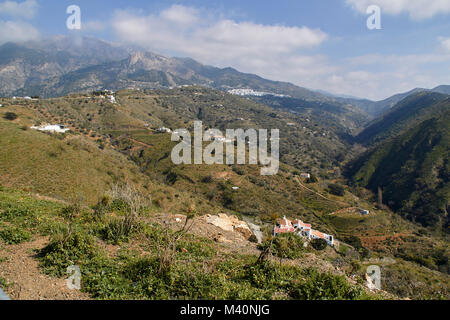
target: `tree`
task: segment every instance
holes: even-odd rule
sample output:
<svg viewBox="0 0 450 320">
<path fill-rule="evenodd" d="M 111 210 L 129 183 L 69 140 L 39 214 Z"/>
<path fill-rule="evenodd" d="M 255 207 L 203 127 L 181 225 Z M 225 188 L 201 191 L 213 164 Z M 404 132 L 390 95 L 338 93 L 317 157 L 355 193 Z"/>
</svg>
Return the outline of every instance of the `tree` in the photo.
<svg viewBox="0 0 450 320">
<path fill-rule="evenodd" d="M 313 239 L 311 242 L 311 246 L 316 250 L 320 251 L 325 249 L 326 248 L 328 244 L 327 243 L 324 239 Z"/>
<path fill-rule="evenodd" d="M 337 196 L 344 196 L 345 194 L 345 189 L 342 185 L 336 184 L 329 184 L 328 187 L 330 193 Z"/>
<path fill-rule="evenodd" d="M 308 183 L 316 183 L 318 182 L 318 178 L 315 175 L 311 174 L 310 173 L 310 179 L 309 177 L 306 181 L 306 183 L 310 184 Z"/>
<path fill-rule="evenodd" d="M 18 115 L 12 112 L 7 112 L 6 114 L 5 112 L 4 119 L 12 121 L 17 119 L 18 117 Z"/>
</svg>

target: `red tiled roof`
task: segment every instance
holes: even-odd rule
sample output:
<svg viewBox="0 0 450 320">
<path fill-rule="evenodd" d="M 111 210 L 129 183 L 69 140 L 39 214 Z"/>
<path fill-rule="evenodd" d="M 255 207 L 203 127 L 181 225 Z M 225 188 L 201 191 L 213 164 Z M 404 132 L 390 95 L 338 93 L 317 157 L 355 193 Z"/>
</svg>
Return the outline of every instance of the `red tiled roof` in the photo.
<svg viewBox="0 0 450 320">
<path fill-rule="evenodd" d="M 311 230 L 311 234 L 315 236 L 323 239 L 324 237 L 325 239 L 325 236 L 322 232 L 315 230 Z"/>
<path fill-rule="evenodd" d="M 282 226 L 291 226 L 292 224 L 292 222 L 288 219 L 284 220 L 286 219 L 280 219 L 279 221 L 278 219 L 278 224 L 280 224 Z"/>
<path fill-rule="evenodd" d="M 308 228 L 311 228 L 311 224 L 307 224 L 302 221 L 298 219 L 297 219 L 293 221 L 293 224 L 298 224 L 300 226 Z"/>
<path fill-rule="evenodd" d="M 295 231 L 296 230 L 292 227 L 285 228 L 281 228 L 275 227 L 274 229 L 274 233 L 290 233 Z"/>
</svg>

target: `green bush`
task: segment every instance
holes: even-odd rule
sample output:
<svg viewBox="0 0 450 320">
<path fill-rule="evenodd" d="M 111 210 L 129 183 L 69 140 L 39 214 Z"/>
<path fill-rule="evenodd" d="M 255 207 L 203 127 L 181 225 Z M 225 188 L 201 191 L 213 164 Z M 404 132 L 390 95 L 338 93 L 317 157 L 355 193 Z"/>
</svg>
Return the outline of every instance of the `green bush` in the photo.
<svg viewBox="0 0 450 320">
<path fill-rule="evenodd" d="M 50 243 L 39 252 L 39 257 L 41 261 L 41 265 L 48 274 L 61 276 L 65 273 L 68 266 L 75 265 L 82 265 L 87 264 L 101 253 L 100 249 L 96 243 L 95 238 L 91 235 L 76 227 L 74 230 L 67 229 L 57 234 L 53 235 Z"/>
<path fill-rule="evenodd" d="M 352 300 L 364 298 L 364 291 L 359 287 L 352 287 L 343 276 L 336 276 L 329 273 L 320 273 L 315 269 L 309 268 L 304 271 L 305 273 L 303 281 L 293 281 L 290 286 L 289 291 L 292 298 L 303 300 Z"/>
<path fill-rule="evenodd" d="M 6 229 L 2 230 L 0 230 L 0 239 L 1 239 L 7 244 L 18 244 L 20 243 L 29 241 L 31 238 L 31 234 L 27 231 L 21 228 L 15 227 L 7 227 Z"/>
<path fill-rule="evenodd" d="M 280 258 L 295 259 L 302 257 L 304 250 L 305 252 L 304 244 L 304 240 L 300 236 L 293 234 L 280 234 L 273 238 L 267 240 L 258 246 L 259 250 L 264 250 L 271 245 L 272 246 L 271 250 L 272 254 Z"/>
<path fill-rule="evenodd" d="M 99 233 L 102 239 L 110 243 L 114 244 L 118 244 L 121 242 L 128 242 L 131 236 L 139 227 L 137 223 L 131 222 L 128 216 L 118 217 L 110 218 L 104 226 L 100 228 Z"/>
<path fill-rule="evenodd" d="M 241 167 L 237 166 L 233 166 L 232 169 L 236 174 L 241 175 L 245 175 L 245 172 Z"/>
<path fill-rule="evenodd" d="M 18 115 L 12 112 L 6 112 L 4 116 L 4 119 L 12 121 L 17 119 L 18 117 Z"/>
<path fill-rule="evenodd" d="M 320 251 L 326 249 L 327 245 L 328 246 L 327 242 L 323 239 L 314 239 L 310 242 L 312 247 L 316 250 Z"/>
<path fill-rule="evenodd" d="M 329 192 L 334 195 L 339 196 L 344 196 L 345 194 L 345 189 L 342 185 L 336 184 L 329 184 L 328 187 Z"/>
</svg>

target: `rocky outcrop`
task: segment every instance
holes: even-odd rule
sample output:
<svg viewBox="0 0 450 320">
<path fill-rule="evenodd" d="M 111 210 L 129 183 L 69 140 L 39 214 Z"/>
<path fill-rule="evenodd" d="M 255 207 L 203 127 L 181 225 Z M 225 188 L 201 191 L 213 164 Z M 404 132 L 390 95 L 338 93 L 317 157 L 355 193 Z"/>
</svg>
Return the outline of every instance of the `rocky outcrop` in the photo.
<svg viewBox="0 0 450 320">
<path fill-rule="evenodd" d="M 235 215 L 229 216 L 225 214 L 220 214 L 218 215 L 206 215 L 204 218 L 207 222 L 215 226 L 220 228 L 225 231 L 236 232 L 242 235 L 246 240 L 250 239 L 253 234 L 247 223 L 238 219 Z"/>
</svg>

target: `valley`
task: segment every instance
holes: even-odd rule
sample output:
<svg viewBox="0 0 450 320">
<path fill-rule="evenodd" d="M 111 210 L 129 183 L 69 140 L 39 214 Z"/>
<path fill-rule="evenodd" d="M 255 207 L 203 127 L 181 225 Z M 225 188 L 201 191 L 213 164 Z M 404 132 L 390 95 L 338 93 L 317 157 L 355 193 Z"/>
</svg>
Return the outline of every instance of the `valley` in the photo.
<svg viewBox="0 0 450 320">
<path fill-rule="evenodd" d="M 32 239 L 48 239 L 48 246 L 38 248 L 36 258 L 43 273 L 61 279 L 66 266 L 65 253 L 86 268 L 84 292 L 92 298 L 110 299 L 182 297 L 186 298 L 289 299 L 340 298 L 348 299 L 387 298 L 448 299 L 448 235 L 443 225 L 425 224 L 397 212 L 396 207 L 385 202 L 393 199 L 386 189 L 381 206 L 376 197 L 377 182 L 370 184 L 370 180 L 347 180 L 346 166 L 359 168 L 351 163 L 381 150 L 375 144 L 355 145 L 353 137 L 369 120 L 361 110 L 356 117 L 351 108 L 344 109 L 278 97 L 243 97 L 200 86 L 82 93 L 44 99 L 0 98 L 0 139 L 0 181 L 2 197 L 0 215 L 3 253 Z M 280 129 L 280 170 L 276 176 L 261 176 L 259 165 L 174 165 L 169 157 L 176 142 L 171 141 L 171 133 L 157 132 L 161 127 L 192 130 L 194 121 L 200 121 L 208 128 L 249 128 Z M 334 235 L 342 244 L 337 248 L 316 249 L 295 247 L 298 252 L 293 259 L 288 253 L 279 254 L 276 248 L 264 263 L 258 263 L 262 251 L 257 244 L 204 223 L 202 216 L 225 214 L 262 227 L 264 245 L 271 241 L 272 226 L 282 217 L 299 218 L 323 232 Z M 130 206 L 110 193 L 125 183 L 143 197 L 131 232 L 124 229 Z M 364 270 L 371 260 L 391 257 L 394 262 L 383 265 L 383 292 L 372 292 L 366 287 Z M 400 131 L 382 130 L 403 139 L 416 141 L 414 129 L 423 134 L 433 117 L 421 111 L 417 129 L 406 120 L 393 120 Z M 307 278 L 333 287 L 331 295 L 303 291 L 309 286 Z M 71 130 L 65 133 L 44 133 L 30 128 L 45 123 L 62 125 Z M 440 95 L 438 100 L 432 99 L 430 115 L 449 109 L 445 96 Z M 173 237 L 184 227 L 175 219 L 194 221 L 193 226 L 176 242 Z M 435 195 L 448 196 L 448 189 L 437 183 Z M 9 241 L 8 229 L 25 236 Z M 186 289 L 182 292 L 171 292 L 174 281 Z M 300 275 L 307 276 L 301 285 L 290 280 Z M 102 280 L 95 275 L 101 270 L 108 276 Z M 7 113 L 15 113 L 16 119 L 8 120 Z M 15 295 L 14 284 L 5 289 Z M 305 171 L 315 179 L 300 177 Z M 191 280 L 199 285 L 195 288 L 188 287 Z M 360 209 L 369 210 L 369 215 L 362 215 Z M 449 132 L 443 124 L 443 137 Z M 247 268 L 253 270 L 251 275 L 243 272 Z M 269 279 L 274 272 L 279 280 Z M 163 243 L 171 243 L 175 247 L 166 247 Z M 444 165 L 440 172 L 449 172 Z M 365 165 L 372 162 L 358 160 Z M 204 275 L 194 270 L 204 270 Z"/>
</svg>

